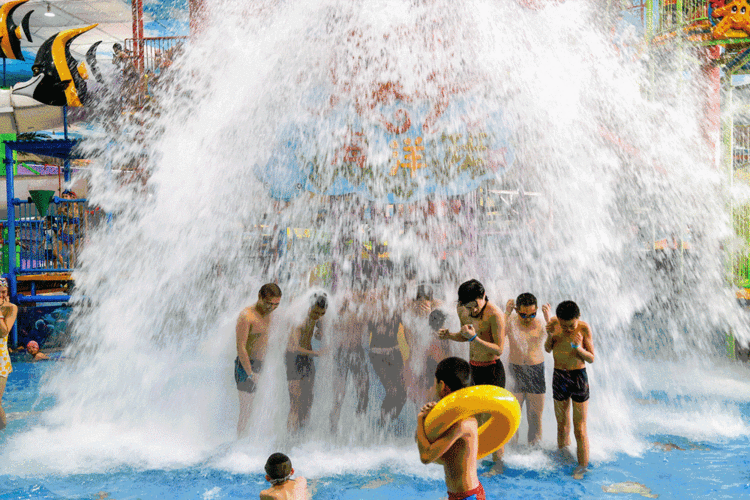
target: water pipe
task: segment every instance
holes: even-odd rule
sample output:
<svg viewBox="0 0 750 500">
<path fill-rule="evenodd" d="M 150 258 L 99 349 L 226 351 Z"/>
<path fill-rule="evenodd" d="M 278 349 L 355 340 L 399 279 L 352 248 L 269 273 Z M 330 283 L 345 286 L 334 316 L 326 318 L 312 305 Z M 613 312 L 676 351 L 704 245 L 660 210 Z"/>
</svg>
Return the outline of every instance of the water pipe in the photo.
<svg viewBox="0 0 750 500">
<path fill-rule="evenodd" d="M 13 155 L 12 149 L 6 144 L 5 145 L 6 192 L 7 212 L 7 220 L 8 236 L 6 244 L 8 259 L 8 277 L 9 297 L 11 302 L 17 303 L 16 257 L 16 233 L 15 208 L 17 200 L 15 199 L 14 188 Z M 13 326 L 11 332 L 11 341 L 14 346 L 17 345 L 17 322 Z"/>
</svg>

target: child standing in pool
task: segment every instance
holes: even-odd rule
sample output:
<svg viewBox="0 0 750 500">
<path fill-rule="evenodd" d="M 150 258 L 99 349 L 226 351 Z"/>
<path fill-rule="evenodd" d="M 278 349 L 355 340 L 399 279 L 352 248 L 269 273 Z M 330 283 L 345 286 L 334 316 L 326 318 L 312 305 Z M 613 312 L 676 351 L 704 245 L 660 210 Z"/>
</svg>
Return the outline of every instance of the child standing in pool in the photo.
<svg viewBox="0 0 750 500">
<path fill-rule="evenodd" d="M 553 389 L 554 406 L 557 423 L 558 448 L 565 449 L 570 445 L 570 403 L 572 399 L 573 413 L 573 425 L 577 446 L 578 467 L 574 471 L 573 475 L 578 479 L 582 478 L 589 461 L 589 444 L 587 432 L 587 405 L 589 397 L 589 386 L 585 363 L 593 363 L 595 357 L 591 330 L 588 324 L 580 320 L 580 309 L 574 301 L 563 301 L 556 307 L 556 318 L 548 319 L 546 328 L 549 336 L 545 343 L 545 350 L 552 353 L 554 358 Z"/>
<path fill-rule="evenodd" d="M 423 406 L 418 414 L 416 437 L 421 461 L 425 463 L 438 463 L 444 466 L 445 478 L 449 500 L 485 500 L 485 494 L 477 475 L 478 425 L 476 418 L 471 417 L 458 421 L 432 442 L 427 438 L 425 427 L 425 418 L 437 403 L 433 402 Z M 441 360 L 436 369 L 434 390 L 436 398 L 441 399 L 453 392 L 471 385 L 471 371 L 469 363 L 459 358 L 452 357 Z"/>
<path fill-rule="evenodd" d="M 267 460 L 265 466 L 266 476 L 266 480 L 271 483 L 271 487 L 260 492 L 260 500 L 307 500 L 307 482 L 305 478 L 299 477 L 295 479 L 290 479 L 294 472 L 289 457 L 281 453 L 273 453 Z"/>
</svg>

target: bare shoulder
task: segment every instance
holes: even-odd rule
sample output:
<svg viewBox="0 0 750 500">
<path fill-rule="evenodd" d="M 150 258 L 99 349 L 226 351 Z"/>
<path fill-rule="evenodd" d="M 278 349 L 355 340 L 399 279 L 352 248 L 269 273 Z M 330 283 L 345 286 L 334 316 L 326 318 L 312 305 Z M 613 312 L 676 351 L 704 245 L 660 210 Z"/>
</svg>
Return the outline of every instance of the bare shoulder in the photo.
<svg viewBox="0 0 750 500">
<path fill-rule="evenodd" d="M 260 492 L 260 500 L 275 500 L 276 496 L 272 493 L 270 489 L 268 489 Z"/>
<path fill-rule="evenodd" d="M 302 477 L 297 477 L 294 479 L 295 485 L 295 490 L 301 492 L 306 492 L 307 490 L 307 482 L 306 478 Z"/>
<path fill-rule="evenodd" d="M 488 316 L 495 316 L 500 318 L 504 318 L 504 311 L 501 310 L 497 305 L 492 302 L 488 301 L 486 307 L 486 311 L 485 311 Z"/>
<path fill-rule="evenodd" d="M 581 330 L 581 333 L 585 335 L 591 335 L 591 329 L 588 323 L 581 321 L 579 321 L 579 326 Z"/>
</svg>

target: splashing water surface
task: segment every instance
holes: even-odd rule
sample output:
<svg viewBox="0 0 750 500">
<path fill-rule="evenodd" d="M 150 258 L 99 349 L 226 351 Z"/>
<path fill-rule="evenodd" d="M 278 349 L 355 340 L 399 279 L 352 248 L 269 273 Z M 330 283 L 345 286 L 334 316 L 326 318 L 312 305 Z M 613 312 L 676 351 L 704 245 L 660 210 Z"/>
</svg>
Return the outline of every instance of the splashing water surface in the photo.
<svg viewBox="0 0 750 500">
<path fill-rule="evenodd" d="M 249 439 L 236 441 L 237 396 L 232 378 L 235 320 L 241 308 L 253 302 L 260 284 L 277 279 L 285 295 L 280 317 L 300 316 L 311 269 L 329 264 L 336 279 L 323 283 L 333 295 L 332 317 L 351 290 L 367 282 L 390 310 L 414 294 L 418 282 L 431 282 L 449 305 L 460 282 L 477 277 L 497 304 L 530 290 L 544 303 L 575 299 L 594 332 L 598 358 L 590 370 L 589 430 L 594 463 L 621 453 L 640 454 L 650 433 L 667 431 L 693 439 L 749 435 L 736 406 L 750 395 L 742 374 L 725 368 L 721 355 L 724 331 L 748 338 L 724 278 L 722 245 L 731 235 L 721 172 L 715 168 L 703 128 L 704 86 L 697 59 L 674 71 L 665 70 L 659 55 L 636 56 L 612 43 L 607 18 L 593 2 L 568 2 L 533 11 L 514 2 L 356 1 L 283 2 L 215 2 L 201 35 L 191 42 L 147 107 L 136 113 L 107 112 L 99 137 L 84 144 L 98 168 L 90 170 L 90 198 L 114 217 L 90 236 L 76 273 L 77 312 L 70 358 L 49 376 L 44 391 L 56 401 L 37 428 L 10 438 L 0 454 L 10 474 L 23 475 L 28 465 L 56 473 L 99 472 L 118 467 L 169 468 L 205 463 L 231 471 L 259 470 L 266 455 L 278 446 L 294 447 L 310 476 L 374 470 L 386 462 L 439 478 L 438 468 L 422 469 L 412 442 L 414 404 L 408 403 L 401 418 L 406 431 L 399 436 L 376 428 L 377 387 L 365 421 L 344 417 L 339 432 L 329 433 L 331 359 L 321 358 L 310 431 L 293 439 L 284 432 L 288 402 L 281 361 L 287 328 L 273 331 L 269 368 L 264 372 Z M 427 143 L 445 144 L 445 135 L 485 134 L 487 174 L 468 176 L 447 160 L 451 149 L 425 155 L 435 177 L 400 169 L 393 176 L 389 126 L 405 127 L 407 115 Z M 365 243 L 388 249 L 388 266 L 367 276 L 358 254 Z M 655 239 L 690 239 L 691 251 L 646 251 Z M 547 458 L 509 453 L 509 458 L 539 469 L 547 466 Z M 508 205 L 487 206 L 490 189 L 513 192 Z M 554 419 L 549 400 L 545 417 L 545 445 L 554 446 Z M 310 193 L 334 193 L 343 177 L 356 194 L 329 197 Z M 284 239 L 286 227 L 312 229 L 309 238 Z M 342 151 L 358 140 L 359 159 L 342 159 Z M 340 341 L 334 329 L 323 342 L 330 353 Z M 117 170 L 136 166 L 139 173 L 135 181 Z M 655 394 L 665 395 L 658 405 L 639 404 Z M 354 413 L 351 394 L 341 411 Z M 625 34 L 625 42 L 637 46 L 636 34 Z M 28 444 L 41 438 L 48 444 L 42 449 Z M 717 396 L 716 386 L 735 388 Z M 422 356 L 418 342 L 410 356 Z M 461 210 L 448 208 L 460 198 Z"/>
</svg>

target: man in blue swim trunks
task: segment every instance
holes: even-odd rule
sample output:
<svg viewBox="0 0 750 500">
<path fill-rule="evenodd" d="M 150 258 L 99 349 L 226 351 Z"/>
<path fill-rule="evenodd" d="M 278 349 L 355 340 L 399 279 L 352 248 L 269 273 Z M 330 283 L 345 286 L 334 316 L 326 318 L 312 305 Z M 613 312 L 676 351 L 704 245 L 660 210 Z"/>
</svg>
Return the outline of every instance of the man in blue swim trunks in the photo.
<svg viewBox="0 0 750 500">
<path fill-rule="evenodd" d="M 262 286 L 258 295 L 258 301 L 241 312 L 236 325 L 236 339 L 237 357 L 235 361 L 235 379 L 240 401 L 240 411 L 237 430 L 239 438 L 244 434 L 252 407 L 258 374 L 262 367 L 262 362 L 268 348 L 269 332 L 269 326 L 273 312 L 278 306 L 281 300 L 282 292 L 278 285 L 274 283 L 269 283 Z"/>
<path fill-rule="evenodd" d="M 528 426 L 528 443 L 533 446 L 542 440 L 542 416 L 546 389 L 543 346 L 547 336 L 544 323 L 537 316 L 537 299 L 532 293 L 522 293 L 514 300 L 509 300 L 506 305 L 506 330 L 509 343 L 509 366 L 513 379 L 512 391 L 522 408 L 526 402 L 526 415 Z M 544 304 L 545 317 L 548 317 L 549 304 Z M 517 433 L 513 441 L 517 441 Z M 511 315 L 515 311 L 517 315 Z"/>
<path fill-rule="evenodd" d="M 476 418 L 471 416 L 455 423 L 432 442 L 428 439 L 425 428 L 425 419 L 437 403 L 433 401 L 423 406 L 418 414 L 416 437 L 422 463 L 437 463 L 444 466 L 445 478 L 449 500 L 485 500 L 485 492 L 478 478 L 477 469 L 478 439 L 478 424 Z M 433 394 L 439 400 L 458 390 L 471 385 L 471 369 L 469 363 L 460 358 L 450 357 L 439 362 L 435 374 Z"/>
<path fill-rule="evenodd" d="M 545 343 L 545 350 L 552 353 L 554 358 L 553 391 L 554 406 L 558 432 L 558 447 L 562 450 L 570 445 L 570 401 L 573 400 L 573 425 L 577 446 L 578 467 L 574 470 L 573 475 L 576 479 L 581 479 L 588 465 L 589 459 L 589 444 L 586 425 L 589 394 L 589 386 L 585 363 L 593 363 L 595 357 L 591 330 L 588 324 L 580 320 L 580 309 L 574 301 L 563 301 L 556 307 L 556 318 L 551 318 L 546 327 L 549 336 Z"/>
<path fill-rule="evenodd" d="M 328 305 L 327 294 L 319 292 L 310 297 L 310 305 L 304 319 L 301 324 L 294 326 L 289 338 L 285 360 L 290 399 L 290 411 L 287 423 L 288 430 L 292 432 L 296 431 L 307 422 L 312 404 L 315 378 L 315 363 L 313 358 L 319 356 L 322 352 L 312 350 L 312 338 L 315 333 L 316 339 L 321 337 L 318 322 L 326 313 Z"/>
</svg>

